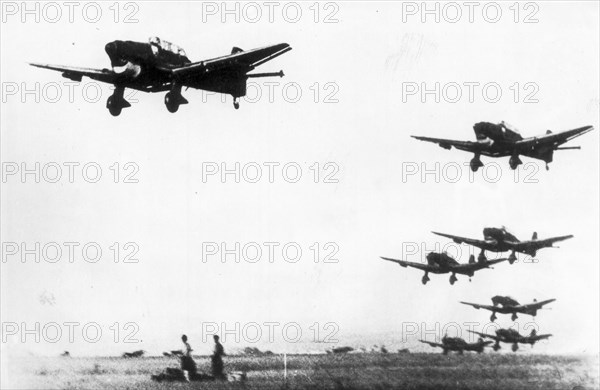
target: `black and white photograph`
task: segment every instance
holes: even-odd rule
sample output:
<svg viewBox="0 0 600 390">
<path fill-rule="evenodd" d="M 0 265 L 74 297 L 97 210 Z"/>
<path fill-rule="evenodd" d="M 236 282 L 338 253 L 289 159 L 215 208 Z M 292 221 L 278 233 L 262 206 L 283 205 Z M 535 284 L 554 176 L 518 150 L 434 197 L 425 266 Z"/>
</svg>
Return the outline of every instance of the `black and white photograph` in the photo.
<svg viewBox="0 0 600 390">
<path fill-rule="evenodd" d="M 600 0 L 557 1 L 124 1 L 0 1 L 0 165 L 0 389 L 385 389 L 600 390 L 600 138 Z"/>
</svg>

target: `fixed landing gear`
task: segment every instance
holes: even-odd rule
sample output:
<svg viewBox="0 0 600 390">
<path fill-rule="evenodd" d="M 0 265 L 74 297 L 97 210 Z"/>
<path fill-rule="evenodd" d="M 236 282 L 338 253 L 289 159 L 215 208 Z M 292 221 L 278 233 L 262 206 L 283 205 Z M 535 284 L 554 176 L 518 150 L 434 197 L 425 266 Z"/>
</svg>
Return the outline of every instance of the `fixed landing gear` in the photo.
<svg viewBox="0 0 600 390">
<path fill-rule="evenodd" d="M 522 162 L 519 158 L 517 154 L 516 154 L 512 156 L 511 157 L 509 161 L 510 168 L 513 170 L 517 169 L 518 166 L 522 164 Z"/>
<path fill-rule="evenodd" d="M 508 260 L 510 264 L 513 264 L 517 259 L 515 252 L 512 252 L 509 257 Z"/>
<path fill-rule="evenodd" d="M 234 97 L 233 104 L 233 105 L 236 110 L 239 109 L 240 106 L 239 99 L 238 97 Z"/>
<path fill-rule="evenodd" d="M 112 116 L 119 116 L 123 108 L 126 108 L 132 105 L 123 98 L 124 92 L 124 87 L 116 87 L 114 93 L 108 97 L 107 101 L 106 106 Z"/>
<path fill-rule="evenodd" d="M 515 343 L 511 346 L 513 347 L 511 348 L 513 352 L 516 352 L 518 349 L 518 345 L 519 344 Z"/>
<path fill-rule="evenodd" d="M 513 313 L 511 317 L 511 320 L 514 321 L 518 318 L 517 314 L 515 313 Z"/>
<path fill-rule="evenodd" d="M 499 351 L 497 350 L 501 349 L 501 347 L 499 343 L 497 342 L 498 343 L 494 344 L 493 349 L 495 351 Z"/>
<path fill-rule="evenodd" d="M 451 285 L 453 285 L 457 280 L 457 278 L 455 274 L 452 274 L 449 280 Z"/>
<path fill-rule="evenodd" d="M 171 91 L 166 94 L 164 100 L 165 105 L 168 111 L 172 113 L 177 112 L 181 104 L 188 104 L 188 101 L 181 94 L 181 86 L 173 85 Z"/>
<path fill-rule="evenodd" d="M 470 167 L 473 172 L 476 172 L 479 168 L 483 166 L 483 164 L 480 159 L 479 155 L 475 155 L 471 161 L 470 162 Z"/>
<path fill-rule="evenodd" d="M 487 261 L 487 259 L 483 250 L 482 250 L 478 256 L 478 262 L 483 262 Z"/>
<path fill-rule="evenodd" d="M 494 312 L 493 312 L 490 318 L 490 321 L 493 322 L 497 319 L 496 313 Z"/>
<path fill-rule="evenodd" d="M 428 276 L 427 272 L 422 278 L 422 284 L 425 285 L 426 285 L 426 283 L 431 279 Z"/>
</svg>

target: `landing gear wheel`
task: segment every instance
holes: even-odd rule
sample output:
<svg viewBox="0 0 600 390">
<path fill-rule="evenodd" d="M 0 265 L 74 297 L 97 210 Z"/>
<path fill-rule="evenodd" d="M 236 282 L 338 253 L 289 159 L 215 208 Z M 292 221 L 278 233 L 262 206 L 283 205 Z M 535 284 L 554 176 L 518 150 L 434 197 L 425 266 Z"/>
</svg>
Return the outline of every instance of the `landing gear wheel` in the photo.
<svg viewBox="0 0 600 390">
<path fill-rule="evenodd" d="M 426 275 L 425 274 L 422 278 L 422 284 L 425 285 L 426 285 L 426 283 L 431 279 Z"/>
<path fill-rule="evenodd" d="M 119 116 L 122 110 L 122 107 L 116 105 L 113 96 L 109 96 L 107 100 L 107 107 L 109 111 L 112 116 Z"/>
<path fill-rule="evenodd" d="M 494 322 L 497 318 L 498 317 L 494 314 L 496 313 L 493 313 L 490 318 L 491 322 Z"/>
<path fill-rule="evenodd" d="M 512 252 L 508 259 L 509 263 L 512 264 L 517 260 L 517 258 L 514 252 Z"/>
<path fill-rule="evenodd" d="M 495 343 L 497 344 L 494 344 L 493 349 L 495 351 L 497 351 L 502 348 L 501 347 L 499 344 L 499 343 Z"/>
<path fill-rule="evenodd" d="M 509 161 L 510 168 L 513 170 L 517 169 L 518 166 L 522 164 L 522 162 L 519 158 L 518 155 L 514 155 L 516 156 L 512 156 Z"/>
<path fill-rule="evenodd" d="M 240 106 L 238 98 L 234 98 L 234 100 L 233 105 L 236 110 L 239 109 Z"/>
<path fill-rule="evenodd" d="M 179 105 L 177 99 L 173 96 L 171 92 L 169 92 L 165 95 L 164 102 L 166 107 L 169 112 L 174 113 L 178 111 Z"/>
<path fill-rule="evenodd" d="M 512 346 L 512 348 L 511 348 L 513 352 L 516 352 L 518 349 L 518 344 L 514 343 Z"/>
<path fill-rule="evenodd" d="M 511 320 L 514 321 L 518 318 L 517 314 L 515 313 L 513 313 L 511 317 Z"/>
<path fill-rule="evenodd" d="M 450 284 L 453 285 L 457 280 L 456 276 L 454 275 L 453 274 L 450 278 Z"/>
<path fill-rule="evenodd" d="M 473 172 L 477 172 L 478 169 L 484 165 L 478 157 L 474 157 L 470 162 L 470 167 Z"/>
</svg>

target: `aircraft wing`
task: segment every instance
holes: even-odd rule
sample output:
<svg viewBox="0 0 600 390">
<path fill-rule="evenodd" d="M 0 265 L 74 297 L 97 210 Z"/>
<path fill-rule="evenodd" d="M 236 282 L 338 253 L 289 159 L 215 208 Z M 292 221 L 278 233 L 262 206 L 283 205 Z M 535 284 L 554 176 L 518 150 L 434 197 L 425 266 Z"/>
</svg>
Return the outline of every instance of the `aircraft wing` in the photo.
<svg viewBox="0 0 600 390">
<path fill-rule="evenodd" d="M 176 77 L 180 79 L 184 79 L 195 76 L 214 71 L 242 71 L 246 73 L 254 69 L 258 66 L 279 56 L 291 50 L 290 44 L 285 43 L 268 46 L 247 51 L 240 51 L 233 54 L 193 63 L 177 68 L 168 70 Z"/>
<path fill-rule="evenodd" d="M 434 234 L 448 238 L 452 239 L 455 243 L 462 244 L 460 243 L 465 243 L 472 246 L 480 248 L 486 248 L 493 244 L 493 243 L 487 241 L 468 238 L 442 233 L 436 232 L 431 232 Z"/>
<path fill-rule="evenodd" d="M 553 335 L 551 334 L 542 334 L 544 335 L 529 336 L 529 340 L 530 339 L 537 342 L 537 341 L 547 339 Z"/>
<path fill-rule="evenodd" d="M 507 241 L 506 243 L 512 246 L 514 250 L 521 252 L 524 251 L 532 250 L 536 251 L 540 249 L 548 247 L 552 247 L 554 243 L 566 240 L 575 237 L 572 235 L 565 235 L 567 236 L 562 236 L 545 239 L 539 240 L 530 240 L 526 241 L 514 242 Z"/>
<path fill-rule="evenodd" d="M 444 348 L 444 345 L 439 343 L 431 342 L 424 340 L 418 340 L 423 343 L 428 344 L 433 347 L 439 347 Z"/>
<path fill-rule="evenodd" d="M 434 138 L 418 136 L 410 136 L 419 140 L 438 144 L 441 147 L 449 150 L 453 147 L 457 148 L 455 149 L 471 152 L 479 152 L 485 148 L 490 145 L 485 145 L 479 142 L 453 140 Z"/>
<path fill-rule="evenodd" d="M 546 146 L 551 145 L 554 149 L 561 145 L 594 129 L 593 126 L 585 126 L 580 128 L 565 131 L 557 133 L 553 133 L 549 132 L 543 136 L 526 138 L 515 143 L 519 150 L 532 150 L 540 147 L 541 146 Z"/>
<path fill-rule="evenodd" d="M 547 300 L 538 302 L 534 302 L 534 303 L 517 306 L 518 309 L 526 310 L 539 309 L 543 307 L 545 305 L 555 301 L 557 299 L 549 299 Z"/>
<path fill-rule="evenodd" d="M 460 264 L 450 268 L 454 271 L 460 273 L 471 271 L 477 271 L 486 268 L 490 268 L 490 266 L 504 261 L 508 260 L 508 258 L 502 258 L 500 259 L 488 260 L 484 262 L 466 263 Z"/>
<path fill-rule="evenodd" d="M 432 269 L 432 266 L 426 264 L 406 261 L 394 259 L 391 258 L 381 257 L 382 259 L 393 262 L 397 263 L 401 266 L 407 268 L 405 267 L 410 267 L 422 270 L 427 271 Z"/>
<path fill-rule="evenodd" d="M 63 77 L 76 81 L 81 81 L 83 76 L 99 81 L 109 83 L 114 83 L 118 81 L 119 75 L 111 70 L 105 69 L 98 69 L 66 66 L 34 63 L 30 63 L 31 66 L 62 72 Z"/>
<path fill-rule="evenodd" d="M 489 338 L 495 340 L 499 340 L 499 337 L 495 335 L 492 335 L 479 332 L 468 330 L 467 330 L 468 332 L 479 335 L 480 337 Z"/>
<path fill-rule="evenodd" d="M 494 310 L 494 307 L 489 305 L 486 305 L 471 303 L 461 301 L 460 303 L 467 305 L 469 305 L 477 309 L 483 309 L 490 310 Z"/>
</svg>

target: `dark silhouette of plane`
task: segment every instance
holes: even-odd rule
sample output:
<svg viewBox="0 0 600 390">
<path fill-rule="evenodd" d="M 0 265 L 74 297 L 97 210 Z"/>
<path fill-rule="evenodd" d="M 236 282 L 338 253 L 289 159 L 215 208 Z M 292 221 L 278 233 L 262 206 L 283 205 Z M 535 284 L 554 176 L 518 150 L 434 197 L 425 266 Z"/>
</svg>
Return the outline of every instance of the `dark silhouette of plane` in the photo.
<svg viewBox="0 0 600 390">
<path fill-rule="evenodd" d="M 535 257 L 539 249 L 546 248 L 557 248 L 552 245 L 557 242 L 572 238 L 573 235 L 560 236 L 539 240 L 536 232 L 533 233 L 531 240 L 524 241 L 520 241 L 512 234 L 507 231 L 505 227 L 500 228 L 484 228 L 483 231 L 484 240 L 473 239 L 436 232 L 431 232 L 437 235 L 452 239 L 456 243 L 464 243 L 482 249 L 477 260 L 486 260 L 485 251 L 500 252 L 512 251 L 509 257 L 509 263 L 512 264 L 517 258 L 515 252 L 523 253 Z"/>
<path fill-rule="evenodd" d="M 94 69 L 33 63 L 29 65 L 61 72 L 63 77 L 80 82 L 84 76 L 102 82 L 113 84 L 115 88 L 113 95 L 108 98 L 106 107 L 113 116 L 118 116 L 123 108 L 132 106 L 123 98 L 125 87 L 145 92 L 160 92 L 167 91 L 164 102 L 169 112 L 175 113 L 181 104 L 189 103 L 181 94 L 182 87 L 199 89 L 232 95 L 234 99 L 234 108 L 239 109 L 239 98 L 246 95 L 246 83 L 249 78 L 278 76 L 283 78 L 284 72 L 248 74 L 259 66 L 291 50 L 290 46 L 285 43 L 277 44 L 247 51 L 234 47 L 229 55 L 192 63 L 182 48 L 153 36 L 148 43 L 116 40 L 105 45 L 105 50 L 111 62 L 112 69 Z"/>
<path fill-rule="evenodd" d="M 123 353 L 122 356 L 124 358 L 135 358 L 142 357 L 145 353 L 145 351 L 143 350 L 140 350 L 129 353 L 130 352 L 127 352 Z"/>
<path fill-rule="evenodd" d="M 490 266 L 507 260 L 506 258 L 486 261 L 486 260 L 476 262 L 473 255 L 470 256 L 469 263 L 465 264 L 460 264 L 453 258 L 446 253 L 441 253 L 431 252 L 426 255 L 427 264 L 406 261 L 383 257 L 380 258 L 397 263 L 403 267 L 411 267 L 425 271 L 422 281 L 424 285 L 430 280 L 428 276 L 429 273 L 440 274 L 450 273 L 452 274 L 449 280 L 452 286 L 457 280 L 456 274 L 460 274 L 469 276 L 469 282 L 476 271 L 487 268 L 491 268 Z"/>
<path fill-rule="evenodd" d="M 539 302 L 534 299 L 534 303 L 522 305 L 515 300 L 506 296 L 494 296 L 492 299 L 493 305 L 487 305 L 471 303 L 461 301 L 460 303 L 471 306 L 477 309 L 483 309 L 493 311 L 490 319 L 493 323 L 497 318 L 496 313 L 505 314 L 512 314 L 511 318 L 513 322 L 518 318 L 517 313 L 530 315 L 534 317 L 537 315 L 537 311 L 545 305 L 557 300 L 555 299 L 551 299 Z"/>
<path fill-rule="evenodd" d="M 347 347 L 341 347 L 333 348 L 329 350 L 326 351 L 326 353 L 331 354 L 329 353 L 338 354 L 345 354 L 354 351 L 354 348 L 346 346 Z"/>
<path fill-rule="evenodd" d="M 477 171 L 483 164 L 480 159 L 481 155 L 492 157 L 500 157 L 511 156 L 509 162 L 511 169 L 515 169 L 522 163 L 519 154 L 546 162 L 546 169 L 550 169 L 548 164 L 553 161 L 553 154 L 556 150 L 579 149 L 581 147 L 561 147 L 561 145 L 575 138 L 592 130 L 594 126 L 586 126 L 553 134 L 549 129 L 544 135 L 535 137 L 523 138 L 515 128 L 504 122 L 497 124 L 486 122 L 480 122 L 473 126 L 477 141 L 462 141 L 416 136 L 411 136 L 422 141 L 436 143 L 441 147 L 449 150 L 453 147 L 460 150 L 474 153 L 474 157 L 470 162 L 471 171 Z"/>
<path fill-rule="evenodd" d="M 443 349 L 443 354 L 447 355 L 449 351 L 455 351 L 462 355 L 466 351 L 471 351 L 479 353 L 483 352 L 485 347 L 490 345 L 494 343 L 493 341 L 484 341 L 480 337 L 476 343 L 469 343 L 461 338 L 453 338 L 445 336 L 441 339 L 442 343 L 431 342 L 424 340 L 419 340 L 420 342 L 428 344 L 433 347 L 438 347 Z"/>
<path fill-rule="evenodd" d="M 500 348 L 500 342 L 508 343 L 512 344 L 512 351 L 515 352 L 518 350 L 518 344 L 531 344 L 532 347 L 537 342 L 541 340 L 546 339 L 552 336 L 552 334 L 548 334 L 538 335 L 535 329 L 532 330 L 529 336 L 523 336 L 519 334 L 519 332 L 514 329 L 508 328 L 510 329 L 496 329 L 496 335 L 491 335 L 469 330 L 469 332 L 473 333 L 485 338 L 489 338 L 495 340 L 496 342 L 493 347 L 494 351 L 498 351 Z"/>
</svg>

